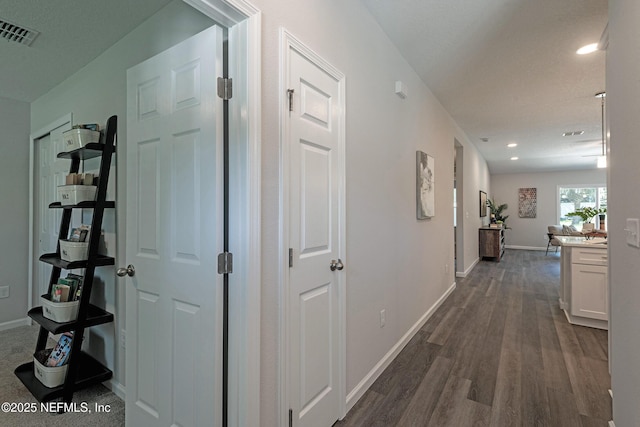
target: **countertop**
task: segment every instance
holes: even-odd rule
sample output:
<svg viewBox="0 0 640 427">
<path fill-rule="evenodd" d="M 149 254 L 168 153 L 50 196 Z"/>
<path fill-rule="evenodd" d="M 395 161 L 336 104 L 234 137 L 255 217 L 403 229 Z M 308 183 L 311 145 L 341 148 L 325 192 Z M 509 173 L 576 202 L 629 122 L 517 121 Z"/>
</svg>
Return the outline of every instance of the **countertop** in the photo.
<svg viewBox="0 0 640 427">
<path fill-rule="evenodd" d="M 564 248 L 565 246 L 572 247 L 591 247 L 607 249 L 607 239 L 603 238 L 597 238 L 587 239 L 583 237 L 577 236 L 556 236 L 559 241 Z"/>
</svg>

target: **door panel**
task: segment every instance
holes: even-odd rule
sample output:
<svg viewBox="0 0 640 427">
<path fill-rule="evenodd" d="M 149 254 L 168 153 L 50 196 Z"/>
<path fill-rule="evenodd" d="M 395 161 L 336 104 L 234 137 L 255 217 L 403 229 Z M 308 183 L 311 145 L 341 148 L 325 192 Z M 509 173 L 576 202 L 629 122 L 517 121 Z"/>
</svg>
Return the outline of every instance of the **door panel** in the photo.
<svg viewBox="0 0 640 427">
<path fill-rule="evenodd" d="M 159 295 L 148 293 L 140 291 L 138 294 L 137 308 L 138 312 L 137 333 L 138 339 L 136 345 L 137 354 L 139 359 L 148 362 L 139 364 L 136 368 L 137 401 L 136 404 L 146 411 L 152 414 L 155 418 L 159 417 L 160 406 L 158 392 L 158 385 L 156 381 L 157 364 L 155 354 L 155 348 L 159 347 L 159 342 L 158 331 L 156 327 L 161 317 L 160 312 Z"/>
<path fill-rule="evenodd" d="M 290 338 L 289 369 L 291 404 L 296 415 L 295 426 L 331 426 L 340 416 L 340 380 L 340 289 L 344 281 L 342 271 L 329 269 L 331 262 L 342 257 L 340 244 L 341 198 L 340 182 L 344 179 L 341 166 L 343 153 L 342 140 L 343 113 L 340 81 L 294 49 L 289 49 L 288 87 L 294 92 L 293 108 L 288 121 L 288 140 L 290 181 L 286 184 L 289 191 L 289 237 L 294 256 L 293 265 L 290 269 L 290 293 L 289 328 Z"/>
<path fill-rule="evenodd" d="M 159 255 L 158 240 L 160 222 L 158 202 L 160 198 L 158 193 L 159 189 L 158 181 L 159 169 L 159 139 L 148 141 L 143 141 L 139 143 L 137 148 L 138 168 L 137 182 L 133 183 L 136 185 L 138 197 L 136 201 L 136 222 L 137 230 L 135 234 L 137 238 L 136 252 L 138 256 L 149 257 L 156 259 Z"/>
<path fill-rule="evenodd" d="M 319 358 L 314 356 L 332 349 L 330 328 L 317 328 L 316 321 L 326 325 L 332 323 L 331 316 L 331 292 L 332 288 L 330 283 L 300 295 L 301 349 L 301 386 L 301 407 L 303 412 L 312 405 L 315 400 L 321 398 L 327 393 L 331 392 L 331 383 L 332 369 L 330 357 Z"/>
<path fill-rule="evenodd" d="M 127 330 L 126 378 L 127 391 L 126 414 L 128 426 L 196 426 L 221 424 L 222 382 L 222 276 L 217 274 L 217 254 L 222 252 L 223 203 L 222 196 L 222 101 L 216 96 L 216 77 L 222 75 L 222 33 L 219 27 L 213 27 L 128 70 L 127 175 L 127 262 L 135 265 L 136 275 L 127 279 Z"/>
<path fill-rule="evenodd" d="M 607 280 L 608 271 L 606 265 L 597 265 L 577 264 L 573 263 L 571 267 L 572 294 L 571 315 L 603 320 L 608 320 L 608 278 Z"/>
<path fill-rule="evenodd" d="M 201 174 L 199 161 L 200 153 L 200 132 L 191 132 L 174 138 L 172 149 L 174 161 L 171 173 L 173 192 L 172 190 L 173 199 L 171 205 L 174 211 L 172 215 L 172 255 L 175 262 L 183 262 L 197 264 L 201 262 L 199 225 L 202 221 L 200 216 L 201 210 L 199 195 L 201 191 L 199 178 Z"/>
<path fill-rule="evenodd" d="M 303 199 L 301 203 L 303 212 L 301 212 L 302 228 L 300 247 L 302 255 L 305 256 L 322 251 L 331 251 L 331 226 L 330 219 L 331 211 L 331 152 L 324 147 L 319 147 L 312 145 L 305 141 L 300 142 L 301 167 L 300 176 L 302 180 L 300 194 Z"/>
</svg>

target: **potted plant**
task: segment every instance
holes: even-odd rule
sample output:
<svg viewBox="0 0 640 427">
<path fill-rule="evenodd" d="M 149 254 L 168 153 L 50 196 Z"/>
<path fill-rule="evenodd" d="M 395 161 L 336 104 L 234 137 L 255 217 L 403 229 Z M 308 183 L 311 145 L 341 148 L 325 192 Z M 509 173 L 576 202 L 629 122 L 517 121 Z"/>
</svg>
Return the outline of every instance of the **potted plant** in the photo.
<svg viewBox="0 0 640 427">
<path fill-rule="evenodd" d="M 576 216 L 582 219 L 584 223 L 590 223 L 592 218 L 598 215 L 606 213 L 607 209 L 605 208 L 598 208 L 598 209 L 591 207 L 586 207 L 584 208 L 580 208 L 573 212 L 567 213 L 566 216 Z"/>
<path fill-rule="evenodd" d="M 504 203 L 504 204 L 497 205 L 495 202 L 488 198 L 487 203 L 491 213 L 492 222 L 499 224 L 502 224 L 505 229 L 507 229 L 506 221 L 509 215 L 503 215 L 503 211 L 508 208 L 508 204 Z"/>
</svg>

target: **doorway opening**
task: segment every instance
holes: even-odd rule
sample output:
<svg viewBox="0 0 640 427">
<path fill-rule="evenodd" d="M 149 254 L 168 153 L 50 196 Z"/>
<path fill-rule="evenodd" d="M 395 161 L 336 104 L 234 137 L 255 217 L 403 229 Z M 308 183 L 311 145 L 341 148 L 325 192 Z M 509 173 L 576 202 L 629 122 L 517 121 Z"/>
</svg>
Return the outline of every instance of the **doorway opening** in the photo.
<svg viewBox="0 0 640 427">
<path fill-rule="evenodd" d="M 49 203 L 56 199 L 56 187 L 65 183 L 64 178 L 68 170 L 68 161 L 59 162 L 56 156 L 58 152 L 62 151 L 62 132 L 71 129 L 72 123 L 72 114 L 67 114 L 54 122 L 31 134 L 30 139 L 30 156 L 29 189 L 30 193 L 29 224 L 29 261 L 28 272 L 29 276 L 28 305 L 28 310 L 39 304 L 40 295 L 46 292 L 48 285 L 50 266 L 38 261 L 40 254 L 55 252 L 58 236 L 57 227 L 59 223 L 61 212 L 47 208 Z"/>
<path fill-rule="evenodd" d="M 229 130 L 229 165 L 229 195 L 228 208 L 229 252 L 233 253 L 233 273 L 229 275 L 229 334 L 228 385 L 229 399 L 227 407 L 229 425 L 258 425 L 260 418 L 260 250 L 260 184 L 261 172 L 260 168 L 261 90 L 260 86 L 261 78 L 260 66 L 261 60 L 261 12 L 246 0 L 183 0 L 188 4 L 228 30 L 228 74 L 233 82 L 232 102 L 228 104 Z"/>
<path fill-rule="evenodd" d="M 461 143 L 454 139 L 454 263 L 456 275 L 464 274 L 464 210 L 463 165 L 463 147 Z"/>
</svg>

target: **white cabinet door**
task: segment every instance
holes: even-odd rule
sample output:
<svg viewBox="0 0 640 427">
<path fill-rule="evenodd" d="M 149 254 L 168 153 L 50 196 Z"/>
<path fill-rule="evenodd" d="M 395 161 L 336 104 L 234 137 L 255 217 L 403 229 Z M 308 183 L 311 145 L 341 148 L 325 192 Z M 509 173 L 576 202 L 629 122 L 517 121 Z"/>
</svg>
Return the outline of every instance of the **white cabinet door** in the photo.
<svg viewBox="0 0 640 427">
<path fill-rule="evenodd" d="M 572 264 L 572 290 L 571 315 L 603 320 L 608 320 L 608 315 L 607 266 L 598 265 L 576 264 Z"/>
</svg>

